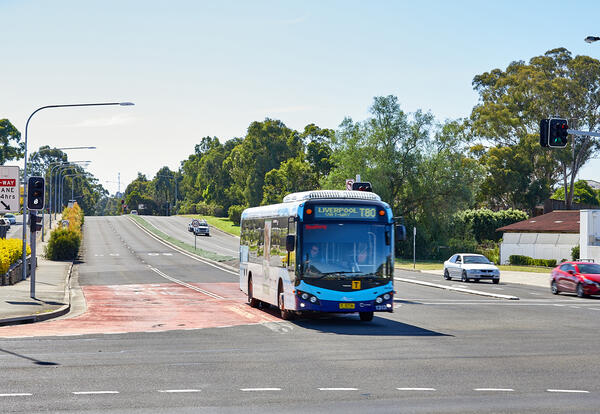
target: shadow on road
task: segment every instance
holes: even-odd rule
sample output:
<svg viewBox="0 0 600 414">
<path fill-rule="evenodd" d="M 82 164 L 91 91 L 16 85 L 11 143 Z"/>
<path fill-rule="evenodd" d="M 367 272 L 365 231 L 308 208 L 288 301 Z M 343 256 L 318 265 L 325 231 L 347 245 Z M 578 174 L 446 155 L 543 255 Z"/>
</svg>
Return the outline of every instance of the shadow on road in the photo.
<svg viewBox="0 0 600 414">
<path fill-rule="evenodd" d="M 32 361 L 34 364 L 44 366 L 56 366 L 60 365 L 60 364 L 53 362 L 43 361 L 39 360 L 19 354 L 18 354 L 4 349 L 0 349 L 0 353 L 1 352 L 27 360 Z"/>
<path fill-rule="evenodd" d="M 304 328 L 329 333 L 345 335 L 393 336 L 452 336 L 445 334 L 381 317 L 375 316 L 371 322 L 361 322 L 357 315 L 337 315 L 333 314 L 311 319 L 305 318 L 299 318 L 292 323 Z"/>
</svg>

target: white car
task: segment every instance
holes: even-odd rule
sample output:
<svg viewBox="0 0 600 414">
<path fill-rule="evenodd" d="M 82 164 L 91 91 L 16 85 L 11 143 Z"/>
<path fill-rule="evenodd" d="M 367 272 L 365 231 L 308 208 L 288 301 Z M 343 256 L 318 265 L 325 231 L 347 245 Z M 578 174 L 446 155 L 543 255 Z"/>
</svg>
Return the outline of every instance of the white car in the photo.
<svg viewBox="0 0 600 414">
<path fill-rule="evenodd" d="M 495 284 L 499 284 L 500 273 L 499 269 L 483 255 L 475 254 L 460 253 L 453 256 L 444 262 L 444 279 L 449 280 L 453 278 L 460 278 L 464 283 L 470 280 L 477 281 L 484 279 L 490 279 Z"/>
</svg>

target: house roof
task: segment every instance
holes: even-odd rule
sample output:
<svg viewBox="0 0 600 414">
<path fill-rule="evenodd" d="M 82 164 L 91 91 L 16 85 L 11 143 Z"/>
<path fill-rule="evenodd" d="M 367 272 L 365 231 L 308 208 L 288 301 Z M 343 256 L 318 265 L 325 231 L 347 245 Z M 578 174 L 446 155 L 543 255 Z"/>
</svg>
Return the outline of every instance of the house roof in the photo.
<svg viewBox="0 0 600 414">
<path fill-rule="evenodd" d="M 505 226 L 497 229 L 497 231 L 508 232 L 550 233 L 580 233 L 580 223 L 579 225 L 580 214 L 579 210 L 556 210 L 546 214 L 535 217 Z"/>
</svg>

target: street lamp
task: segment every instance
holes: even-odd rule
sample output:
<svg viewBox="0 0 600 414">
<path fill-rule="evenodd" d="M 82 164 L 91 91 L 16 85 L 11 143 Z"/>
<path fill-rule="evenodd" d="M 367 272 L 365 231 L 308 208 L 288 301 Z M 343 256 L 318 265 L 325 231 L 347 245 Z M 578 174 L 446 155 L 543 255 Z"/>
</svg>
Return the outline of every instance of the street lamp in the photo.
<svg viewBox="0 0 600 414">
<path fill-rule="evenodd" d="M 78 107 L 101 106 L 133 106 L 133 102 L 107 102 L 105 103 L 94 103 L 72 104 L 49 105 L 38 108 L 30 115 L 26 122 L 24 144 L 24 167 L 23 171 L 24 193 L 24 198 L 27 196 L 27 155 L 28 133 L 28 125 L 34 115 L 38 112 L 44 109 L 55 108 Z M 27 204 L 24 199 L 23 207 L 23 220 L 22 243 L 22 261 L 23 265 L 22 280 L 26 280 L 27 274 L 27 257 L 26 246 L 27 232 L 26 230 Z M 31 241 L 32 251 L 30 289 L 30 297 L 35 299 L 35 268 L 36 264 L 35 249 L 35 235 Z"/>
<path fill-rule="evenodd" d="M 588 43 L 592 43 L 597 41 L 600 40 L 600 37 L 594 36 L 588 36 L 583 40 Z"/>
</svg>

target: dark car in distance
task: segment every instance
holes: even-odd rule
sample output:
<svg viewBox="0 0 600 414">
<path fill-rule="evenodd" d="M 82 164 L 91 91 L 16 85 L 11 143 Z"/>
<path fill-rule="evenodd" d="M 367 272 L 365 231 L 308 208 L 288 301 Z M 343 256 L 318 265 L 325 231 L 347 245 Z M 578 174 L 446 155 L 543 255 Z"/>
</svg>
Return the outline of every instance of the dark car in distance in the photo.
<svg viewBox="0 0 600 414">
<path fill-rule="evenodd" d="M 580 297 L 585 297 L 589 295 L 600 295 L 600 264 L 588 262 L 574 261 L 562 263 L 552 270 L 551 275 L 551 290 L 553 294 L 558 294 L 562 292 L 576 293 Z"/>
</svg>

